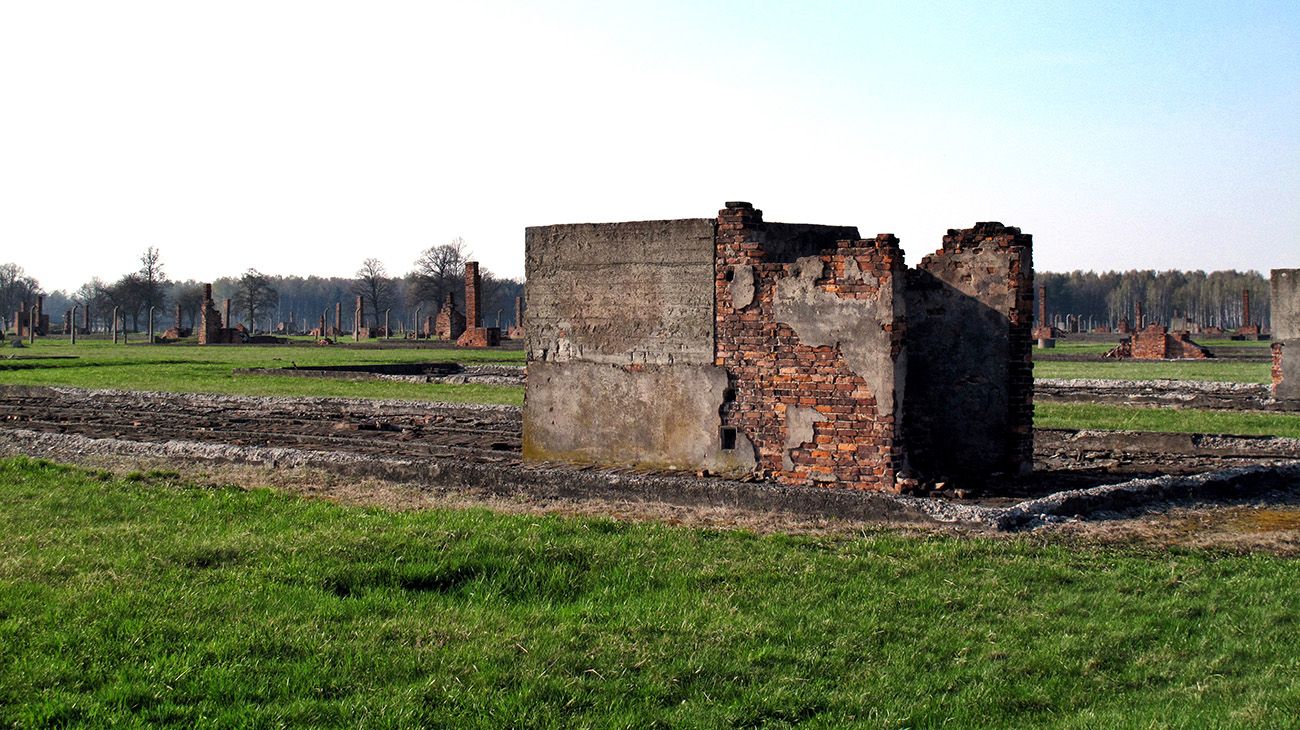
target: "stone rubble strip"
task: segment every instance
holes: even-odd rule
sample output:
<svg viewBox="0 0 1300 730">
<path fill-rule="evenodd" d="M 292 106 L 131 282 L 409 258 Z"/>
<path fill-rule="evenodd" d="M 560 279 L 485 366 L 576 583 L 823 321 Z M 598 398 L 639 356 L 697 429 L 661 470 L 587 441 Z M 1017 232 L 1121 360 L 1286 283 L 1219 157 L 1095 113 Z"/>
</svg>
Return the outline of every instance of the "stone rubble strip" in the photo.
<svg viewBox="0 0 1300 730">
<path fill-rule="evenodd" d="M 0 455 L 21 455 L 74 461 L 100 455 L 148 460 L 222 463 L 261 466 L 274 469 L 315 468 L 350 476 L 369 477 L 416 484 L 436 490 L 477 490 L 499 496 L 521 495 L 547 499 L 604 499 L 787 512 L 853 520 L 905 523 L 942 523 L 965 527 L 1015 531 L 1086 518 L 1106 519 L 1118 511 L 1157 506 L 1176 500 L 1242 498 L 1273 490 L 1300 488 L 1300 460 L 1236 468 L 1195 475 L 1136 479 L 1112 485 L 1060 492 L 1002 508 L 854 490 L 782 486 L 758 482 L 737 482 L 720 479 L 628 474 L 557 464 L 544 464 L 513 467 L 433 459 L 418 460 L 321 452 L 293 448 L 241 446 L 176 440 L 159 443 L 0 428 Z"/>
<path fill-rule="evenodd" d="M 371 478 L 416 485 L 433 490 L 573 501 L 602 500 L 729 508 L 771 512 L 782 512 L 863 521 L 883 521 L 908 524 L 933 523 L 926 515 L 894 495 L 852 490 L 783 486 L 761 482 L 743 482 L 720 479 L 628 473 L 564 464 L 503 465 L 451 459 L 405 459 L 276 447 L 240 446 L 187 441 L 145 442 L 0 428 L 0 456 L 22 455 L 74 463 L 97 457 L 129 458 L 148 466 L 172 464 L 234 464 L 278 469 L 311 468 L 351 477 Z"/>
<path fill-rule="evenodd" d="M 1245 394 L 1267 396 L 1270 391 L 1269 386 L 1264 384 L 1199 381 L 1164 379 L 1140 380 L 1069 379 L 1035 378 L 1035 385 L 1068 388 L 1108 388 L 1130 390 L 1156 389 L 1163 390 L 1204 393 Z"/>
<path fill-rule="evenodd" d="M 915 498 L 916 506 L 937 521 L 956 523 L 980 523 L 1002 531 L 1032 529 L 1046 525 L 1138 508 L 1158 506 L 1162 503 L 1189 500 L 1218 500 L 1253 496 L 1273 489 L 1294 489 L 1300 486 L 1300 460 L 1233 468 L 1200 474 L 1136 479 L 1116 484 L 1060 492 L 1005 507 L 989 507 Z"/>
<path fill-rule="evenodd" d="M 1247 383 L 1228 383 L 1176 380 L 1151 380 L 1053 379 L 1043 378 L 1034 381 L 1035 399 L 1044 402 L 1078 402 L 1150 405 L 1169 405 L 1198 408 L 1237 410 L 1286 410 L 1285 405 L 1272 398 L 1271 389 L 1268 385 Z"/>
<path fill-rule="evenodd" d="M 262 405 L 279 406 L 309 406 L 317 409 L 338 407 L 367 408 L 374 410 L 398 409 L 487 411 L 505 413 L 522 413 L 520 406 L 436 401 L 306 396 L 302 397 L 286 396 L 252 396 L 211 393 L 181 393 L 169 391 L 154 391 L 107 389 L 90 389 L 55 386 L 29 386 L 8 385 L 0 387 L 8 394 L 20 394 L 25 391 L 44 394 L 53 393 L 82 397 L 132 400 L 147 406 L 152 398 L 183 398 L 187 404 L 217 408 L 256 408 Z"/>
<path fill-rule="evenodd" d="M 446 375 L 412 374 L 394 374 L 354 371 L 319 369 L 270 368 L 238 368 L 233 370 L 234 375 L 252 375 L 351 380 L 380 380 L 394 382 L 449 384 L 523 385 L 525 368 L 521 366 L 471 365 L 463 368 L 460 372 Z"/>
</svg>

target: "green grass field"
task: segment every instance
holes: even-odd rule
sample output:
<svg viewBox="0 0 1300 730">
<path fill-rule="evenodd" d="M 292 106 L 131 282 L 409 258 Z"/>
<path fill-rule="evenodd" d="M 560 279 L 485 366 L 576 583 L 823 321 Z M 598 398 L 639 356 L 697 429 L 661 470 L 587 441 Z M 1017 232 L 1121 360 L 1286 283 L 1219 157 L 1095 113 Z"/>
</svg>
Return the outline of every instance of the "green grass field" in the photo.
<svg viewBox="0 0 1300 730">
<path fill-rule="evenodd" d="M 1050 354 L 1054 353 L 1075 355 L 1080 354 L 1103 354 L 1113 348 L 1121 339 L 1121 335 L 1115 335 L 1110 339 L 1102 342 L 1094 341 L 1084 341 L 1065 339 L 1057 339 L 1053 349 L 1040 351 L 1035 348 L 1035 353 L 1041 353 Z M 1223 339 L 1203 340 L 1193 337 L 1194 341 L 1212 350 L 1216 348 L 1257 348 L 1266 351 L 1272 344 L 1268 341 L 1236 341 Z"/>
<path fill-rule="evenodd" d="M 1108 361 L 1104 362 L 1039 360 L 1034 363 L 1034 375 L 1038 378 L 1066 379 L 1149 380 L 1164 379 L 1263 384 L 1270 382 L 1270 363 L 1230 360 L 1170 361 Z"/>
<path fill-rule="evenodd" d="M 1038 540 L 908 536 L 884 531 L 841 537 L 769 536 L 573 518 L 498 515 L 482 510 L 395 512 L 335 505 L 268 492 L 192 487 L 162 473 L 125 479 L 22 459 L 0 461 L 0 726 L 159 724 L 194 726 L 717 727 L 808 726 L 1280 727 L 1294 723 L 1300 702 L 1300 656 L 1293 639 L 1300 624 L 1300 561 L 1270 556 L 1042 543 Z"/>
<path fill-rule="evenodd" d="M 1034 426 L 1042 428 L 1055 428 L 1247 435 L 1266 435 L 1300 438 L 1300 413 L 1254 412 L 1129 406 L 1108 404 L 1078 403 L 1036 403 L 1034 407 Z"/>
<path fill-rule="evenodd" d="M 38 340 L 32 348 L 0 350 L 0 355 L 22 355 L 22 360 L 0 360 L 0 384 L 50 385 L 178 392 L 199 392 L 252 395 L 365 397 L 435 401 L 522 404 L 522 388 L 506 386 L 424 384 L 379 381 L 348 381 L 268 376 L 232 376 L 234 368 L 270 368 L 314 365 L 411 362 L 439 362 L 523 364 L 522 350 L 398 349 L 359 349 L 313 346 L 235 346 L 201 347 L 193 345 L 117 345 L 101 340 L 79 342 L 75 347 L 62 340 Z M 73 356 L 77 359 L 26 359 L 39 355 Z"/>
</svg>

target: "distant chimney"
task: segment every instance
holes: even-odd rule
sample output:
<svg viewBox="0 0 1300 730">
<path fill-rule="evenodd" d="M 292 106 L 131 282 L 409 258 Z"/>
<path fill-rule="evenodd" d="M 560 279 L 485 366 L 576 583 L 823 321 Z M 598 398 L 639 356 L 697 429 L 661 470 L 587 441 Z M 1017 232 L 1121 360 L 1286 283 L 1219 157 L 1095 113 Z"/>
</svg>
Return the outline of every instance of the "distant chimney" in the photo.
<svg viewBox="0 0 1300 730">
<path fill-rule="evenodd" d="M 477 328 L 482 326 L 481 317 L 481 302 L 480 298 L 481 280 L 478 262 L 468 261 L 465 265 L 465 272 L 466 328 Z"/>
</svg>

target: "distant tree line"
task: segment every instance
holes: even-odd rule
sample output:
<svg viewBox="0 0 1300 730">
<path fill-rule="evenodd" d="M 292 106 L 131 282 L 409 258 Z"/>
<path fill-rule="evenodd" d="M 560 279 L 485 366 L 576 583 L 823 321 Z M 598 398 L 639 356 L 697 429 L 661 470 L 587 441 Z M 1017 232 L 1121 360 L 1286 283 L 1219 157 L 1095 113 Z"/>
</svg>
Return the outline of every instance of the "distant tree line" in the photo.
<svg viewBox="0 0 1300 730">
<path fill-rule="evenodd" d="M 372 257 L 360 262 L 355 277 L 273 276 L 251 269 L 239 275 L 212 280 L 214 301 L 232 298 L 232 319 L 258 331 L 274 330 L 278 323 L 292 321 L 301 329 L 312 329 L 323 314 L 332 327 L 335 304 L 342 305 L 344 329 L 351 329 L 356 296 L 364 297 L 366 326 L 381 327 L 387 309 L 393 330 L 418 328 L 423 317 L 435 315 L 448 293 L 454 294 L 457 308 L 464 310 L 463 264 L 473 255 L 462 239 L 422 250 L 406 275 L 390 276 L 383 262 Z M 1242 290 L 1250 291 L 1251 324 L 1270 327 L 1269 280 L 1257 271 L 1133 271 L 1121 272 L 1037 272 L 1036 285 L 1046 286 L 1048 320 L 1054 323 L 1076 314 L 1085 326 L 1116 325 L 1121 318 L 1135 322 L 1135 305 L 1141 301 L 1147 321 L 1167 324 L 1177 316 L 1201 325 L 1235 329 L 1243 324 Z M 176 304 L 180 304 L 183 326 L 194 328 L 198 323 L 203 297 L 202 282 L 168 280 L 159 250 L 150 246 L 139 258 L 138 268 L 109 284 L 95 277 L 71 293 L 60 291 L 44 292 L 37 281 L 15 263 L 0 264 L 0 323 L 12 330 L 12 316 L 21 306 L 33 307 L 37 296 L 46 293 L 45 310 L 56 323 L 72 305 L 89 306 L 92 330 L 107 331 L 115 306 L 130 329 L 145 330 L 150 307 L 155 309 L 159 332 L 171 326 Z M 481 268 L 484 325 L 505 327 L 514 325 L 514 299 L 523 294 L 523 281 L 500 278 Z"/>
<path fill-rule="evenodd" d="M 1182 317 L 1200 325 L 1234 329 L 1245 324 L 1270 325 L 1269 279 L 1258 272 L 1219 271 L 1207 273 L 1203 271 L 1135 271 L 1102 273 L 1077 271 L 1066 273 L 1037 272 L 1035 285 L 1046 286 L 1048 321 L 1054 323 L 1076 314 L 1083 324 L 1115 326 L 1121 318 L 1135 323 L 1135 306 L 1141 302 L 1146 322 L 1169 324 L 1174 317 Z M 1249 291 L 1251 323 L 1243 323 L 1243 290 Z"/>
<path fill-rule="evenodd" d="M 419 327 L 416 317 L 435 316 L 447 293 L 454 293 L 457 310 L 464 310 L 464 264 L 473 255 L 463 240 L 457 239 L 422 250 L 407 275 L 391 276 L 382 261 L 372 258 L 361 261 L 355 277 L 273 276 L 251 269 L 238 276 L 219 277 L 211 281 L 218 310 L 226 297 L 232 299 L 232 320 L 258 332 L 273 331 L 279 323 L 293 321 L 296 330 L 315 327 L 323 313 L 332 327 L 336 303 L 341 305 L 344 329 L 352 329 L 356 296 L 364 297 L 366 326 L 382 328 L 386 310 L 394 331 Z M 23 306 L 34 307 L 37 296 L 45 295 L 44 309 L 54 323 L 62 323 L 63 314 L 75 305 L 80 307 L 76 323 L 81 326 L 88 305 L 92 331 L 110 330 L 114 307 L 127 328 L 139 331 L 147 330 L 149 311 L 153 309 L 158 333 L 171 327 L 179 304 L 183 327 L 197 327 L 203 302 L 203 281 L 173 281 L 166 277 L 160 252 L 151 246 L 139 258 L 139 268 L 110 283 L 95 277 L 72 292 L 46 291 L 16 263 L 0 264 L 0 329 L 12 329 L 12 314 Z M 500 278 L 480 267 L 484 326 L 514 326 L 514 300 L 523 293 L 523 281 Z"/>
</svg>

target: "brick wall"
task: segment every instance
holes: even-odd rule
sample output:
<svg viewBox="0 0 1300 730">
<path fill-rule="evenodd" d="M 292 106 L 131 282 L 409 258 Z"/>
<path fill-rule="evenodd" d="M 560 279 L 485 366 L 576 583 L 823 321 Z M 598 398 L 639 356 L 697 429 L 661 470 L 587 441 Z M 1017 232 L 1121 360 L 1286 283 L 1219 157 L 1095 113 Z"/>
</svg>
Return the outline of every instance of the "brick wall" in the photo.
<svg viewBox="0 0 1300 730">
<path fill-rule="evenodd" d="M 885 234 L 873 240 L 835 240 L 857 234 L 852 228 L 766 226 L 761 212 L 744 203 L 729 203 L 717 218 L 715 298 L 716 324 L 716 364 L 726 369 L 730 386 L 722 408 L 723 429 L 734 429 L 754 445 L 759 468 L 788 484 L 831 484 L 844 487 L 893 490 L 903 461 L 895 404 L 896 366 L 902 350 L 903 316 L 895 304 L 901 302 L 903 258 L 896 238 Z M 855 343 L 870 349 L 884 340 L 873 361 L 862 362 L 847 350 Z"/>
<path fill-rule="evenodd" d="M 458 347 L 491 347 L 500 345 L 500 329 L 493 327 L 476 327 L 467 329 L 457 338 L 456 343 Z"/>
<path fill-rule="evenodd" d="M 1173 359 L 1204 359 L 1212 356 L 1209 350 L 1192 341 L 1188 333 L 1184 332 L 1169 333 L 1167 328 L 1157 324 L 1151 324 L 1141 331 L 1133 334 L 1129 340 L 1127 347 L 1120 347 L 1115 350 L 1116 356 L 1150 360 Z"/>
<path fill-rule="evenodd" d="M 477 328 L 482 326 L 481 313 L 481 280 L 478 262 L 468 261 L 465 265 L 465 316 L 467 328 Z"/>
<path fill-rule="evenodd" d="M 1283 356 L 1284 344 L 1280 342 L 1274 342 L 1270 345 L 1271 353 L 1271 387 L 1272 393 L 1275 398 L 1279 397 L 1279 393 L 1282 389 L 1282 384 L 1284 379 L 1283 370 Z"/>
<path fill-rule="evenodd" d="M 1136 359 L 1167 359 L 1167 341 L 1165 328 L 1159 325 L 1151 325 L 1132 335 L 1131 348 L 1131 356 Z"/>
<path fill-rule="evenodd" d="M 1002 473 L 1019 474 L 1032 468 L 1032 379 L 1031 336 L 1033 300 L 1032 237 L 1016 228 L 988 221 L 969 229 L 949 229 L 938 252 L 925 257 L 909 274 L 907 289 L 908 337 L 906 440 L 911 464 L 921 476 L 930 479 L 980 481 Z"/>
<path fill-rule="evenodd" d="M 466 328 L 466 317 L 456 309 L 454 294 L 448 292 L 433 324 L 433 332 L 437 337 L 448 340 L 456 340 L 463 334 Z M 426 336 L 428 336 L 428 325 L 426 321 Z"/>
<path fill-rule="evenodd" d="M 198 338 L 199 345 L 215 344 L 222 341 L 221 334 L 223 323 L 221 313 L 217 311 L 215 303 L 212 299 L 212 289 L 211 284 L 204 284 L 204 297 L 200 314 L 200 324 Z"/>
</svg>

